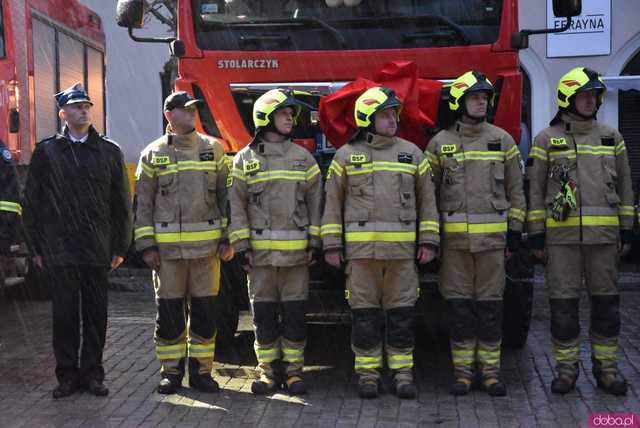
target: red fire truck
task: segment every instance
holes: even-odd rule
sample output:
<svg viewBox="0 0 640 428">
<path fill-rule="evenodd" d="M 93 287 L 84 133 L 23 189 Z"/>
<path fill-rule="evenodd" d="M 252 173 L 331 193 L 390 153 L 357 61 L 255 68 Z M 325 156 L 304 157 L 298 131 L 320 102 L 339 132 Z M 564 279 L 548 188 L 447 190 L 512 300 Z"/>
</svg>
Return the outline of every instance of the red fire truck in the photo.
<svg viewBox="0 0 640 428">
<path fill-rule="evenodd" d="M 104 66 L 105 38 L 99 16 L 75 0 L 1 0 L 0 20 L 0 139 L 6 143 L 20 164 L 27 164 L 36 142 L 56 132 L 60 126 L 53 94 L 78 82 L 83 83 L 94 101 L 94 121 L 98 130 L 103 133 L 105 127 Z"/>
<path fill-rule="evenodd" d="M 329 94 L 360 77 L 370 79 L 387 63 L 394 60 L 411 61 L 416 64 L 420 78 L 448 81 L 471 69 L 483 71 L 495 85 L 498 93 L 492 120 L 520 141 L 522 77 L 519 67 L 518 49 L 526 48 L 529 34 L 564 30 L 518 30 L 518 0 L 177 0 L 177 39 L 137 38 L 132 31 L 142 25 L 145 2 L 141 0 L 118 0 L 118 24 L 128 27 L 132 39 L 143 42 L 169 42 L 174 55 L 179 58 L 179 77 L 175 84 L 176 89 L 184 90 L 206 101 L 199 111 L 199 130 L 219 139 L 230 152 L 236 152 L 249 142 L 254 131 L 251 116 L 253 102 L 268 89 L 284 87 L 308 91 L 316 98 Z M 523 345 L 528 329 L 531 300 L 531 280 L 517 282 L 514 302 L 510 302 L 505 324 L 514 327 L 511 343 Z M 317 126 L 315 114 L 303 118 L 297 138 L 305 142 L 311 141 L 319 158 L 331 157 L 332 149 Z M 564 29 L 568 28 L 572 16 L 579 14 L 580 0 L 555 0 L 554 8 L 555 15 L 567 18 Z M 325 309 L 327 300 L 319 299 Z M 529 279 L 532 269 L 525 269 Z M 538 7 L 545 7 L 543 0 Z"/>
<path fill-rule="evenodd" d="M 94 103 L 94 123 L 99 132 L 104 132 L 105 126 L 104 66 L 105 38 L 99 16 L 75 0 L 0 0 L 0 138 L 8 147 L 19 164 L 18 172 L 23 176 L 37 141 L 56 133 L 60 128 L 58 113 L 53 94 L 78 82 L 84 83 Z M 0 288 L 23 283 L 26 263 L 24 257 L 0 263 Z"/>
</svg>

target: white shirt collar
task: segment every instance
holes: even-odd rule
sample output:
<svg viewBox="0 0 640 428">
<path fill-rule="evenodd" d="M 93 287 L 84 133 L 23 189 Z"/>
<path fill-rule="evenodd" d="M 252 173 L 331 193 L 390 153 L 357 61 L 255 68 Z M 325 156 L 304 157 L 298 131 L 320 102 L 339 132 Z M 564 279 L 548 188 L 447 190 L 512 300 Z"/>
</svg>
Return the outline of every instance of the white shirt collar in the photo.
<svg viewBox="0 0 640 428">
<path fill-rule="evenodd" d="M 87 140 L 89 135 L 87 134 L 80 139 L 76 139 L 69 134 L 68 136 L 70 141 L 74 143 L 85 143 Z"/>
</svg>

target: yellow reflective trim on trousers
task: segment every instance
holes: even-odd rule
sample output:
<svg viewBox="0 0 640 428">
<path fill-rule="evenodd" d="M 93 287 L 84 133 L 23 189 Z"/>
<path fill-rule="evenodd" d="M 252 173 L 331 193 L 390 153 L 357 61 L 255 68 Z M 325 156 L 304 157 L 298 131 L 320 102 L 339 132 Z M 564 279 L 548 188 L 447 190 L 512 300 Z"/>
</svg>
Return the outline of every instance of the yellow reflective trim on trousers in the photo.
<svg viewBox="0 0 640 428">
<path fill-rule="evenodd" d="M 137 240 L 148 237 L 154 237 L 154 228 L 151 226 L 146 226 L 135 229 L 134 234 L 134 240 Z"/>
<path fill-rule="evenodd" d="M 506 156 L 506 160 L 510 160 L 514 158 L 519 155 L 519 151 L 517 146 L 513 146 L 512 148 L 508 150 L 505 156 Z"/>
<path fill-rule="evenodd" d="M 544 220 L 546 217 L 546 210 L 529 210 L 527 214 L 527 220 L 530 221 Z"/>
<path fill-rule="evenodd" d="M 440 229 L 440 225 L 439 222 L 435 221 L 431 221 L 427 220 L 428 221 L 421 221 L 419 224 L 419 232 L 430 232 L 439 233 Z"/>
<path fill-rule="evenodd" d="M 619 226 L 619 216 L 582 216 L 582 222 L 579 216 L 573 216 L 564 221 L 558 222 L 551 218 L 547 218 L 546 225 L 549 228 L 574 227 L 579 227 L 582 223 L 582 226 Z"/>
<path fill-rule="evenodd" d="M 543 149 L 539 147 L 533 146 L 529 154 L 530 157 L 542 160 L 543 161 L 548 161 L 548 156 L 547 152 Z"/>
<path fill-rule="evenodd" d="M 211 344 L 188 344 L 188 355 L 194 357 L 213 357 L 215 352 L 215 342 Z"/>
<path fill-rule="evenodd" d="M 257 358 L 260 363 L 270 363 L 274 361 L 280 357 L 280 350 L 276 348 L 272 348 L 268 349 L 256 349 L 256 354 Z"/>
<path fill-rule="evenodd" d="M 444 223 L 444 227 L 443 229 L 445 233 L 464 233 L 475 234 L 494 233 L 498 233 L 507 232 L 508 226 L 506 222 L 499 223 L 474 224 L 462 223 Z"/>
<path fill-rule="evenodd" d="M 265 250 L 288 251 L 305 250 L 308 246 L 308 239 L 302 240 L 250 240 L 251 246 L 254 250 Z"/>
<path fill-rule="evenodd" d="M 158 233 L 155 234 L 156 242 L 161 244 L 172 243 L 193 242 L 213 240 L 220 239 L 222 235 L 222 231 L 219 229 L 214 230 L 194 232 L 180 232 Z"/>
<path fill-rule="evenodd" d="M 475 352 L 472 350 L 452 349 L 452 361 L 454 365 L 468 365 L 472 363 L 474 359 Z"/>
<path fill-rule="evenodd" d="M 525 211 L 517 208 L 510 208 L 509 210 L 508 217 L 516 219 L 524 222 L 526 216 Z"/>
<path fill-rule="evenodd" d="M 300 363 L 304 362 L 304 349 L 282 348 L 283 356 L 283 361 L 287 362 L 296 363 Z"/>
<path fill-rule="evenodd" d="M 477 352 L 478 358 L 479 361 L 484 363 L 493 365 L 497 364 L 500 360 L 500 351 L 498 350 L 494 351 L 490 351 L 484 350 L 479 349 Z"/>
<path fill-rule="evenodd" d="M 186 344 L 184 343 L 173 345 L 156 345 L 156 355 L 159 360 L 171 360 L 178 359 L 186 357 Z"/>
<path fill-rule="evenodd" d="M 382 356 L 372 357 L 356 356 L 354 364 L 355 369 L 373 369 L 382 367 Z"/>
<path fill-rule="evenodd" d="M 245 239 L 249 239 L 250 237 L 250 230 L 247 228 L 243 229 L 239 229 L 229 233 L 229 239 L 230 243 L 234 243 L 240 240 Z"/>
<path fill-rule="evenodd" d="M 592 343 L 593 354 L 596 359 L 603 360 L 617 360 L 617 356 L 618 346 L 614 345 L 606 345 L 594 344 Z"/>
<path fill-rule="evenodd" d="M 412 242 L 416 240 L 416 231 L 406 232 L 390 232 L 372 231 L 370 232 L 345 232 L 345 242 L 367 242 L 371 241 L 388 242 Z"/>
<path fill-rule="evenodd" d="M 18 214 L 18 215 L 22 215 L 22 206 L 18 203 L 10 201 L 9 201 L 4 200 L 0 201 L 0 211 L 12 212 Z"/>
<path fill-rule="evenodd" d="M 271 170 L 267 171 L 261 171 L 256 174 L 251 176 L 247 176 L 247 184 L 254 184 L 264 182 L 280 180 L 297 181 L 305 181 L 307 180 L 305 171 L 283 170 Z"/>
<path fill-rule="evenodd" d="M 410 368 L 413 367 L 413 355 L 410 354 L 406 355 L 387 355 L 388 364 L 389 368 L 395 370 L 406 368 Z"/>
<path fill-rule="evenodd" d="M 311 180 L 320 173 L 320 168 L 317 166 L 319 165 L 314 165 L 306 171 L 306 180 L 309 181 Z"/>
<path fill-rule="evenodd" d="M 554 346 L 553 350 L 556 361 L 568 361 L 572 362 L 577 360 L 579 356 L 579 347 L 560 348 L 556 346 Z"/>
<path fill-rule="evenodd" d="M 634 216 L 635 214 L 635 209 L 633 206 L 621 205 L 619 206 L 618 207 L 618 215 L 621 216 Z"/>
</svg>

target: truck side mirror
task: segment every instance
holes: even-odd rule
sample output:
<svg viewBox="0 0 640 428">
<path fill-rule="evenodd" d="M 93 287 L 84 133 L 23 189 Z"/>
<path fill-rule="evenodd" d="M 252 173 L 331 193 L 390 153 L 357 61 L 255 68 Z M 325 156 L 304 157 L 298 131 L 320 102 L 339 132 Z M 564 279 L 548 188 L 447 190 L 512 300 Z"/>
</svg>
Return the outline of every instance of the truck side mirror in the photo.
<svg viewBox="0 0 640 428">
<path fill-rule="evenodd" d="M 20 118 L 18 110 L 14 108 L 10 110 L 9 115 L 9 133 L 18 133 L 20 129 Z"/>
<path fill-rule="evenodd" d="M 184 56 L 186 51 L 184 42 L 178 39 L 173 41 L 170 44 L 170 50 L 173 56 L 179 58 L 183 56 Z"/>
<path fill-rule="evenodd" d="M 131 28 L 142 28 L 144 17 L 146 10 L 146 2 L 143 0 L 118 0 L 116 10 L 116 21 L 119 26 Z"/>
<path fill-rule="evenodd" d="M 582 0 L 553 0 L 553 12 L 556 17 L 565 17 L 563 18 L 579 16 L 582 10 Z"/>
</svg>

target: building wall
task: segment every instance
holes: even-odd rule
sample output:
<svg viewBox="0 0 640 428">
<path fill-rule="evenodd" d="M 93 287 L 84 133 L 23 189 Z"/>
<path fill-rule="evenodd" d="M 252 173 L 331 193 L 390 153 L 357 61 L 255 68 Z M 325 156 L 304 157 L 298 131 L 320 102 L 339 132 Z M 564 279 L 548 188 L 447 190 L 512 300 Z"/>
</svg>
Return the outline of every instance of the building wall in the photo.
<svg viewBox="0 0 640 428">
<path fill-rule="evenodd" d="M 587 66 L 596 70 L 605 76 L 619 76 L 624 67 L 640 50 L 640 27 L 637 22 L 640 15 L 640 2 L 636 0 L 597 0 L 601 1 L 611 1 L 611 54 L 604 56 L 591 56 L 560 58 L 547 58 L 546 49 L 547 39 L 545 35 L 530 36 L 529 49 L 520 51 L 521 64 L 530 76 L 532 97 L 532 135 L 545 128 L 557 110 L 555 102 L 555 94 L 559 78 L 570 69 L 579 66 Z M 546 28 L 546 0 L 519 0 L 519 20 L 520 28 Z M 618 90 L 608 91 L 598 117 L 601 121 L 618 128 Z"/>
<path fill-rule="evenodd" d="M 118 142 L 122 148 L 128 163 L 136 163 L 140 152 L 148 143 L 162 134 L 162 93 L 160 77 L 164 64 L 170 57 L 168 45 L 163 44 L 137 43 L 130 39 L 126 29 L 118 26 L 115 19 L 116 0 L 82 0 L 80 1 L 100 15 L 106 37 L 106 87 L 107 109 L 107 136 Z M 136 34 L 143 36 L 167 36 L 167 28 L 155 22 L 150 22 L 144 30 L 136 30 Z"/>
</svg>

